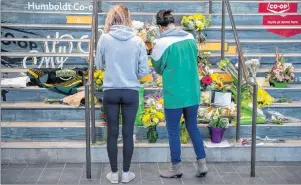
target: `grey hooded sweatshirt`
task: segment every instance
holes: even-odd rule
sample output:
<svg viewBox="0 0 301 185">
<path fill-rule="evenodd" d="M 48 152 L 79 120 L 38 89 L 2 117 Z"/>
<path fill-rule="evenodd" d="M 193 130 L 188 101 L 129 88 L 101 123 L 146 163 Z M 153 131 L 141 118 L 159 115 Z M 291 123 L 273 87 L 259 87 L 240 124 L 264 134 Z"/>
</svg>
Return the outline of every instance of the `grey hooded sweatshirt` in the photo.
<svg viewBox="0 0 301 185">
<path fill-rule="evenodd" d="M 138 90 L 141 86 L 139 79 L 145 77 L 149 72 L 148 57 L 146 51 L 145 43 L 143 41 L 140 37 L 136 36 L 132 29 L 125 26 L 115 25 L 110 28 L 110 33 L 102 34 L 99 39 L 96 52 L 95 64 L 98 69 L 105 69 L 105 73 L 103 85 L 103 90 L 116 89 L 129 89 Z"/>
</svg>

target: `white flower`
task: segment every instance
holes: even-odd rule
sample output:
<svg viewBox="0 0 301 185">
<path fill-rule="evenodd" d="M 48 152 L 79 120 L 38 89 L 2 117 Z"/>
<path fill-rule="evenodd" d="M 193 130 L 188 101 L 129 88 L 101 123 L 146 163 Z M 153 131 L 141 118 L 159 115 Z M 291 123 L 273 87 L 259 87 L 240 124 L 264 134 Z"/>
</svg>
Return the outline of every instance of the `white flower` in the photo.
<svg viewBox="0 0 301 185">
<path fill-rule="evenodd" d="M 132 23 L 132 28 L 135 30 L 143 29 L 144 25 L 144 23 L 140 21 L 137 21 L 133 20 Z"/>
</svg>

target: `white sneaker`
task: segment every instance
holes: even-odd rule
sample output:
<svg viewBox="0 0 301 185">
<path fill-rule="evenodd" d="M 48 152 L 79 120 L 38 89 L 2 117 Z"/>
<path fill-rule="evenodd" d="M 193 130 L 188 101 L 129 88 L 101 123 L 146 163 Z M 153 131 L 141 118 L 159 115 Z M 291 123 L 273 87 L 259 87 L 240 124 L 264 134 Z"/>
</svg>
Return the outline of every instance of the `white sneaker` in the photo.
<svg viewBox="0 0 301 185">
<path fill-rule="evenodd" d="M 130 172 L 123 172 L 122 177 L 122 183 L 128 183 L 133 180 L 135 179 L 135 174 L 134 173 L 129 171 Z"/>
<path fill-rule="evenodd" d="M 108 173 L 106 177 L 108 181 L 112 183 L 113 184 L 118 184 L 119 182 L 119 173 L 117 172 L 115 173 L 111 172 L 109 173 Z"/>
</svg>

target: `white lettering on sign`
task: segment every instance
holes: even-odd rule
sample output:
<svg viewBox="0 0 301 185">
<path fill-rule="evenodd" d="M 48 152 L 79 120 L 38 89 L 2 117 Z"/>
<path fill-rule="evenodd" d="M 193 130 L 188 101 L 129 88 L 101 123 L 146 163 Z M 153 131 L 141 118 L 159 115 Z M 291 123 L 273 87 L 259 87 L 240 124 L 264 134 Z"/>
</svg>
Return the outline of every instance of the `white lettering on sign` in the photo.
<svg viewBox="0 0 301 185">
<path fill-rule="evenodd" d="M 37 68 L 63 68 L 64 63 L 68 60 L 68 57 L 39 57 L 40 59 L 38 62 L 38 57 L 24 57 L 23 60 L 23 68 L 27 68 L 27 64 L 28 58 L 32 59 L 33 64 L 37 66 Z M 59 42 L 53 41 L 54 42 L 50 43 L 51 48 L 49 47 L 49 43 L 50 42 L 46 41 L 42 44 L 44 44 L 44 52 L 47 53 L 67 53 L 71 54 L 73 52 L 74 44 L 73 42 L 60 42 L 64 45 L 57 46 L 61 43 Z M 67 39 L 71 40 L 74 39 L 72 35 L 66 34 L 60 36 L 60 32 L 56 32 L 55 37 L 57 39 Z M 82 42 L 77 42 L 76 46 L 79 53 L 89 53 L 89 46 L 87 47 L 87 51 L 85 51 L 82 47 Z M 81 39 L 85 39 L 89 38 L 89 35 L 85 35 L 81 37 L 79 38 Z M 40 51 L 34 50 L 29 51 L 32 53 L 37 53 Z M 100 29 L 99 30 L 99 31 L 102 35 L 103 31 L 104 30 Z M 45 38 L 51 38 L 50 34 Z"/>
<path fill-rule="evenodd" d="M 28 10 L 37 10 L 54 11 L 92 11 L 93 9 L 93 5 L 86 5 L 78 3 L 65 3 L 59 2 L 55 3 L 55 4 L 51 2 L 45 3 L 28 2 L 28 7 L 27 5 Z"/>
<path fill-rule="evenodd" d="M 269 3 L 268 6 L 268 8 L 267 8 L 270 12 L 275 13 L 283 13 L 289 10 L 290 8 L 290 7 L 289 3 Z"/>
</svg>

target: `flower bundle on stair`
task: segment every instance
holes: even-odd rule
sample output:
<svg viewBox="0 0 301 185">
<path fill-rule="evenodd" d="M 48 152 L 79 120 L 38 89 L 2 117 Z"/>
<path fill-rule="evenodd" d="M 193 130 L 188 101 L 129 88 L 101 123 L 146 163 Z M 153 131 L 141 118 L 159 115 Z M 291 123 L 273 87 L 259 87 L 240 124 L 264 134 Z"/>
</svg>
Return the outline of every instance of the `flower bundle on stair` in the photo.
<svg viewBox="0 0 301 185">
<path fill-rule="evenodd" d="M 149 95 L 145 97 L 145 107 L 143 112 L 140 118 L 143 124 L 143 126 L 149 129 L 147 133 L 147 138 L 150 143 L 154 143 L 157 141 L 158 137 L 157 127 L 160 123 L 165 121 L 165 117 L 163 111 L 163 103 L 164 105 L 163 99 L 161 95 L 161 92 L 156 92 L 155 94 Z"/>
<path fill-rule="evenodd" d="M 294 81 L 295 76 L 293 72 L 294 70 L 293 66 L 286 63 L 286 60 L 283 55 L 280 55 L 277 48 L 276 49 L 276 53 L 275 51 L 276 59 L 275 64 L 270 71 L 267 77 L 268 80 L 271 86 L 273 86 L 277 88 L 284 88 L 288 85 L 286 84 Z"/>
</svg>

